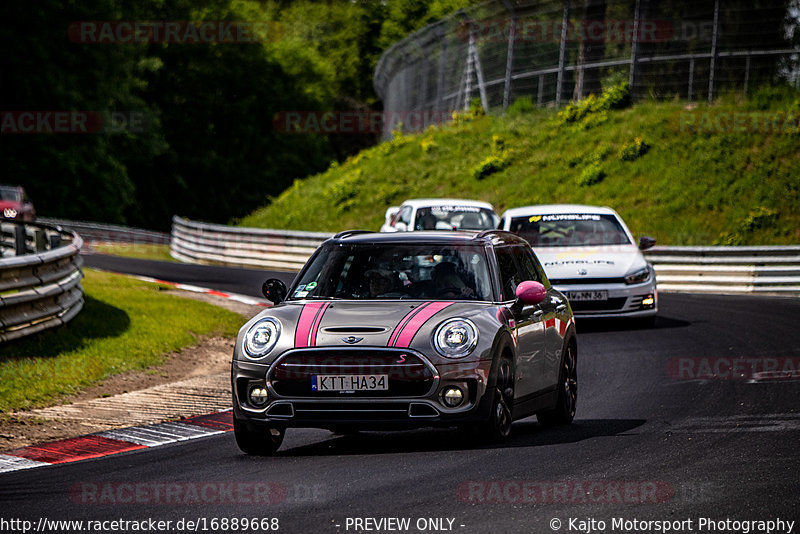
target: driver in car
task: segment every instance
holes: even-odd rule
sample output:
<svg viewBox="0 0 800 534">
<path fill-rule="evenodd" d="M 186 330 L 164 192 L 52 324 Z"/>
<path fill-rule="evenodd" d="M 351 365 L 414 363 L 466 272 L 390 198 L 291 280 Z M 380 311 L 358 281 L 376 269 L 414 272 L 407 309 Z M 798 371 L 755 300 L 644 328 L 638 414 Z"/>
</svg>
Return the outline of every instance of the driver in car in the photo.
<svg viewBox="0 0 800 534">
<path fill-rule="evenodd" d="M 383 269 L 372 269 L 365 272 L 365 276 L 369 282 L 369 286 L 370 298 L 386 297 L 395 296 L 392 292 L 394 285 L 393 279 L 396 278 L 391 271 Z"/>
<path fill-rule="evenodd" d="M 437 296 L 443 298 L 472 298 L 475 294 L 472 288 L 466 285 L 457 272 L 456 267 L 452 262 L 443 262 L 436 265 L 433 270 L 432 277 Z"/>
</svg>

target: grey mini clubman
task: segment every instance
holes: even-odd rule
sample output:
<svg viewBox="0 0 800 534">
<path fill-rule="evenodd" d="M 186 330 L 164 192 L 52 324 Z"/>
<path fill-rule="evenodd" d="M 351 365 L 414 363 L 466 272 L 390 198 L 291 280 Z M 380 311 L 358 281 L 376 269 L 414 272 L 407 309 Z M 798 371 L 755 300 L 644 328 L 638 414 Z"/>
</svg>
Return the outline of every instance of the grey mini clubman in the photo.
<svg viewBox="0 0 800 534">
<path fill-rule="evenodd" d="M 275 278 L 264 283 L 264 294 L 276 304 L 247 322 L 239 332 L 232 361 L 232 380 L 235 436 L 240 449 L 249 454 L 271 455 L 280 447 L 287 427 L 313 427 L 342 431 L 443 426 L 465 428 L 491 441 L 501 441 L 510 435 L 512 421 L 535 414 L 542 425 L 569 424 L 574 417 L 577 397 L 577 345 L 572 311 L 566 298 L 551 286 L 528 242 L 508 232 L 490 230 L 481 232 L 423 232 L 384 234 L 359 231 L 342 232 L 321 245 L 289 288 Z"/>
</svg>

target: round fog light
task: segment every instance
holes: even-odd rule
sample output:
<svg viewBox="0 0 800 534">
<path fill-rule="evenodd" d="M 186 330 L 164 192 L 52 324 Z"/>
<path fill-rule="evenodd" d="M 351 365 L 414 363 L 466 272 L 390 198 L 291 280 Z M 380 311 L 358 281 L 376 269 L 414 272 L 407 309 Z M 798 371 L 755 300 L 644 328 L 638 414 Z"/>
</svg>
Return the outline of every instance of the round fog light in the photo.
<svg viewBox="0 0 800 534">
<path fill-rule="evenodd" d="M 251 404 L 255 406 L 262 406 L 266 404 L 268 395 L 266 388 L 259 386 L 254 386 L 250 388 L 249 395 L 249 399 Z"/>
<path fill-rule="evenodd" d="M 446 406 L 452 408 L 456 407 L 462 403 L 463 399 L 463 393 L 461 389 L 454 386 L 450 386 L 443 391 L 442 396 L 443 401 Z"/>
</svg>

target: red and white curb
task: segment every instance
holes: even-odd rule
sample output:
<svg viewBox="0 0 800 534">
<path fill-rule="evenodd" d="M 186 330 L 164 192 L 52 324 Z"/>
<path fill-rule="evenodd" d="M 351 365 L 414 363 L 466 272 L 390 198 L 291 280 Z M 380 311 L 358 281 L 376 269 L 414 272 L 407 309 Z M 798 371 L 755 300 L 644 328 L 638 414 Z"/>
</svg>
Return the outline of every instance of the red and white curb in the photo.
<svg viewBox="0 0 800 534">
<path fill-rule="evenodd" d="M 233 431 L 232 410 L 221 412 L 197 416 L 174 422 L 167 422 L 113 430 L 21 448 L 0 454 L 0 473 L 73 462 L 155 447 L 167 444 L 206 437 Z"/>
</svg>

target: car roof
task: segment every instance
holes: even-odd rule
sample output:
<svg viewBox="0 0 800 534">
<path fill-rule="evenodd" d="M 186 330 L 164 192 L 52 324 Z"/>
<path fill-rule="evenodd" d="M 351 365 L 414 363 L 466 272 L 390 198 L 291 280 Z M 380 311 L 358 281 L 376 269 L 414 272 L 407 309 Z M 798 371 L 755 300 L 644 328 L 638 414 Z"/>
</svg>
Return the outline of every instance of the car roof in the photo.
<svg viewBox="0 0 800 534">
<path fill-rule="evenodd" d="M 515 208 L 507 210 L 503 215 L 503 218 L 507 217 L 518 217 L 534 215 L 561 214 L 604 214 L 613 215 L 618 217 L 618 215 L 613 209 L 603 206 L 598 206 L 574 204 L 545 204 L 541 205 L 534 205 Z"/>
<path fill-rule="evenodd" d="M 449 206 L 462 206 L 486 208 L 494 211 L 493 206 L 487 202 L 471 200 L 447 198 L 423 198 L 419 199 L 409 199 L 403 202 L 402 206 L 410 206 L 416 208 L 422 207 L 446 205 Z"/>
<path fill-rule="evenodd" d="M 482 231 L 425 231 L 403 232 L 391 232 L 387 233 L 358 230 L 343 231 L 337 234 L 329 240 L 342 243 L 365 244 L 380 244 L 390 245 L 428 243 L 433 244 L 466 244 L 480 242 L 497 246 L 521 244 L 529 246 L 527 242 L 515 234 L 500 230 L 493 229 Z"/>
</svg>

